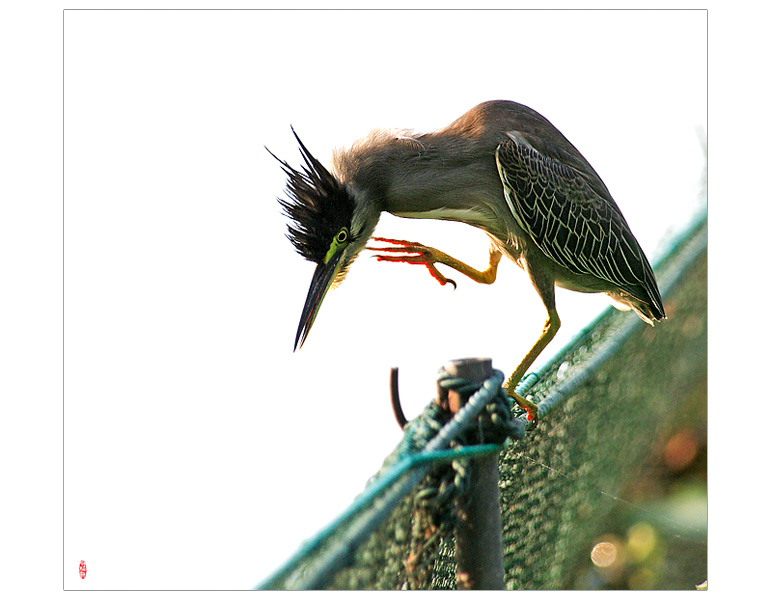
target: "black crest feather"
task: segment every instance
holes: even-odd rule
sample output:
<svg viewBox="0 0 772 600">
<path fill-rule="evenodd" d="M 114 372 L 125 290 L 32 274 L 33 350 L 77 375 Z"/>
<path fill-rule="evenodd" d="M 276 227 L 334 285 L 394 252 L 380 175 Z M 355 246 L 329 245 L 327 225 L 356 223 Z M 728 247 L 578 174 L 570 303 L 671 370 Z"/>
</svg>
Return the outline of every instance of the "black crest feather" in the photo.
<svg viewBox="0 0 772 600">
<path fill-rule="evenodd" d="M 299 254 L 308 260 L 318 263 L 323 261 L 335 236 L 343 226 L 350 226 L 354 208 L 353 197 L 344 184 L 335 178 L 307 149 L 293 128 L 292 131 L 298 143 L 305 164 L 298 171 L 266 149 L 281 165 L 288 178 L 286 190 L 288 199 L 278 199 L 286 216 L 290 219 L 287 236 Z"/>
</svg>

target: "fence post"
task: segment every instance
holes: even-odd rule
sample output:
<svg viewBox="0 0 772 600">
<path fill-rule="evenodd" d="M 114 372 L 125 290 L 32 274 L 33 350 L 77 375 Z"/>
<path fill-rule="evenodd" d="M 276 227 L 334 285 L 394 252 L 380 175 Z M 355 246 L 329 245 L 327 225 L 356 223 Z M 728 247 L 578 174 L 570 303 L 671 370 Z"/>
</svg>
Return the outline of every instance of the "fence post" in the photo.
<svg viewBox="0 0 772 600">
<path fill-rule="evenodd" d="M 498 455 L 474 459 L 471 466 L 471 485 L 466 495 L 459 500 L 460 521 L 456 529 L 457 588 L 464 590 L 502 590 L 504 576 L 499 487 L 498 480 Z M 483 382 L 492 375 L 492 359 L 478 358 L 453 361 L 445 365 L 445 371 L 450 375 L 472 382 Z M 438 399 L 439 404 L 455 414 L 469 398 L 451 390 L 446 393 L 440 392 Z"/>
</svg>

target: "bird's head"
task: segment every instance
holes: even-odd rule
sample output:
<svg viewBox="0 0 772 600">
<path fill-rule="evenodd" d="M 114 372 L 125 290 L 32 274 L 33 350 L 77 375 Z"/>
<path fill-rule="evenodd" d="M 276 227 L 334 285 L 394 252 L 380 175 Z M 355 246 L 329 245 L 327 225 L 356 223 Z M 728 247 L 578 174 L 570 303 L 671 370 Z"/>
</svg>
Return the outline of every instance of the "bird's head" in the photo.
<svg viewBox="0 0 772 600">
<path fill-rule="evenodd" d="M 344 279 L 349 267 L 371 236 L 377 223 L 380 211 L 355 192 L 353 188 L 332 175 L 308 150 L 293 129 L 304 161 L 299 171 L 271 153 L 280 163 L 288 178 L 286 192 L 288 198 L 279 200 L 285 214 L 290 219 L 287 236 L 299 254 L 316 265 L 295 338 L 295 351 L 302 346 L 315 320 L 325 295 L 331 287 L 335 287 Z"/>
</svg>

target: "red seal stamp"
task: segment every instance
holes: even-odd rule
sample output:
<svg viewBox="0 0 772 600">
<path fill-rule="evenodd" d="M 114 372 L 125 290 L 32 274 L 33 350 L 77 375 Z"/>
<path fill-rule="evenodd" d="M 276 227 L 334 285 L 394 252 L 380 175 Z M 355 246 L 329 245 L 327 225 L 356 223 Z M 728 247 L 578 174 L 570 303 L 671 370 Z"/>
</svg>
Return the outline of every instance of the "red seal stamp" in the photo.
<svg viewBox="0 0 772 600">
<path fill-rule="evenodd" d="M 79 574 L 81 578 L 81 579 L 85 579 L 87 573 L 87 569 L 85 561 L 81 560 L 79 566 Z"/>
</svg>

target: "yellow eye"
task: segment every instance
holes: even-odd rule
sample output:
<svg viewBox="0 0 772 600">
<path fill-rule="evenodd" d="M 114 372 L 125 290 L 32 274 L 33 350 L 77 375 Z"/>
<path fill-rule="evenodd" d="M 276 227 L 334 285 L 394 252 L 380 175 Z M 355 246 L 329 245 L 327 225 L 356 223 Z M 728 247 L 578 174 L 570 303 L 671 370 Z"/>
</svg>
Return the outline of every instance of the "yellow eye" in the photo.
<svg viewBox="0 0 772 600">
<path fill-rule="evenodd" d="M 348 244 L 349 238 L 349 230 L 344 226 L 335 236 L 331 242 L 330 247 L 324 260 L 325 265 L 335 253 L 341 250 L 344 246 Z"/>
</svg>

